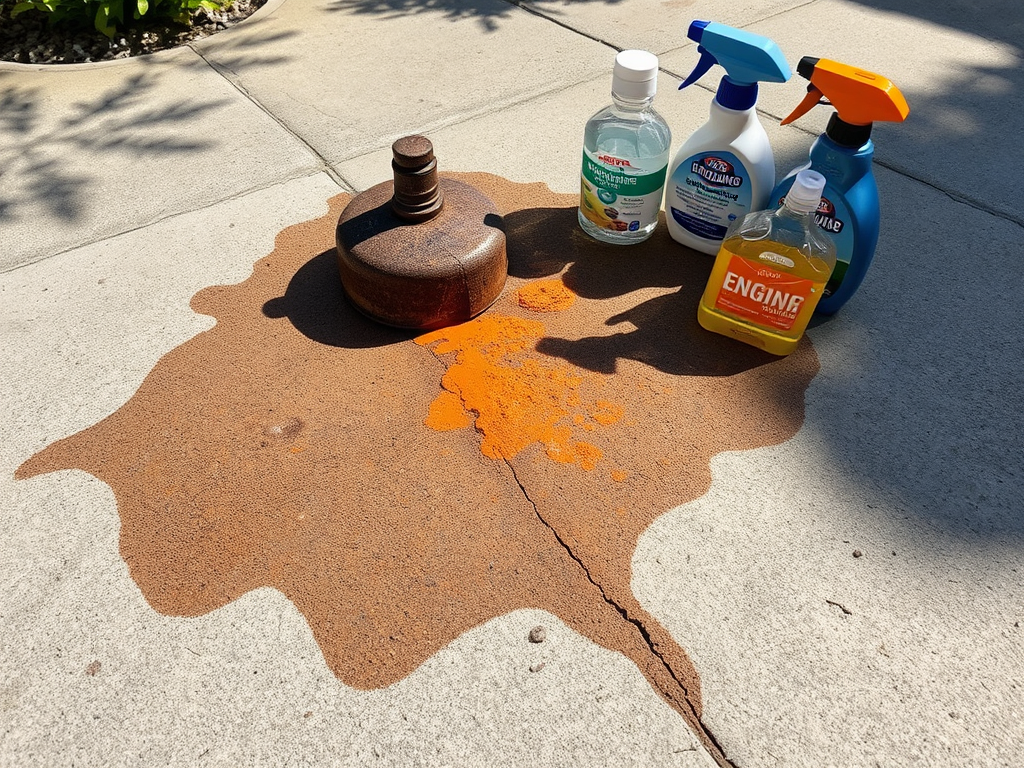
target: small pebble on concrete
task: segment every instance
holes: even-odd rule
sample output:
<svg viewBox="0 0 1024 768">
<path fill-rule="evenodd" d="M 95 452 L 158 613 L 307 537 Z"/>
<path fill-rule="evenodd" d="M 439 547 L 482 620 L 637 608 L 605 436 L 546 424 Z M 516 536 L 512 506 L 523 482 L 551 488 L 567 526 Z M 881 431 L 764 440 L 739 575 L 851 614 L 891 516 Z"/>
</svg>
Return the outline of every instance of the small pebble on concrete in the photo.
<svg viewBox="0 0 1024 768">
<path fill-rule="evenodd" d="M 854 558 L 858 558 L 862 557 L 863 554 L 861 550 L 857 549 L 853 551 L 853 556 Z"/>
<path fill-rule="evenodd" d="M 535 626 L 530 632 L 528 638 L 531 643 L 542 643 L 546 638 L 546 630 L 544 626 Z"/>
<path fill-rule="evenodd" d="M 530 672 L 535 673 L 541 671 L 545 666 L 545 662 L 540 662 L 530 666 Z"/>
</svg>

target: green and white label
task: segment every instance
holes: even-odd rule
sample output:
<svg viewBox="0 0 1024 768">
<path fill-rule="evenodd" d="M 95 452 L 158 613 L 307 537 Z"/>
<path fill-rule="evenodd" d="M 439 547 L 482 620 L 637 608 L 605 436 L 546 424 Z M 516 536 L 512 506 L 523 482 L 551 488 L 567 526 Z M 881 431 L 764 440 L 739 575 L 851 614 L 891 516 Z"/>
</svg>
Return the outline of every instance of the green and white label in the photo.
<svg viewBox="0 0 1024 768">
<path fill-rule="evenodd" d="M 661 205 L 668 164 L 668 153 L 657 157 L 637 159 L 620 158 L 604 153 L 592 153 L 585 148 L 583 153 L 580 209 L 586 218 L 600 227 L 614 231 L 636 231 L 657 222 Z"/>
</svg>

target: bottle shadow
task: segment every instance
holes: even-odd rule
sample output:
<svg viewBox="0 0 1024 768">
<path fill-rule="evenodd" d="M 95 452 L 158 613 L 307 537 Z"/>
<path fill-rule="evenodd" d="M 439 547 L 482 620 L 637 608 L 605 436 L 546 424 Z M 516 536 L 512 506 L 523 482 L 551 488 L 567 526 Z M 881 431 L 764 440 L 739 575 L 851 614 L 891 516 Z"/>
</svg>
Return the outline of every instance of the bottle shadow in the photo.
<svg viewBox="0 0 1024 768">
<path fill-rule="evenodd" d="M 674 375 L 729 376 L 779 359 L 751 346 L 705 331 L 696 320 L 696 310 L 715 259 L 672 241 L 662 220 L 654 235 L 644 242 L 626 246 L 598 243 L 578 228 L 576 207 L 527 209 L 505 215 L 510 275 L 530 280 L 560 274 L 565 285 L 583 299 L 603 300 L 618 299 L 634 292 L 642 294 L 631 308 L 601 317 L 591 327 L 622 328 L 619 333 L 588 335 L 573 339 L 548 336 L 538 343 L 537 351 L 593 371 L 613 374 L 620 360 L 635 360 Z M 675 289 L 649 298 L 652 289 Z M 621 300 L 607 303 L 620 306 Z"/>
</svg>

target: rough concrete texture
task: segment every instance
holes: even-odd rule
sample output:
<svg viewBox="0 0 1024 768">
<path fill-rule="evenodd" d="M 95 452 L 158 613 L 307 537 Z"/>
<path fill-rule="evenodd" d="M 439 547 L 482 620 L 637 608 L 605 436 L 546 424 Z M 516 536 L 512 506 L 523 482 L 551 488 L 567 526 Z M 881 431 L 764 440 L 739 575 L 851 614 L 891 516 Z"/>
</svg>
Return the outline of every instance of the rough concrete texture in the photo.
<svg viewBox="0 0 1024 768">
<path fill-rule="evenodd" d="M 819 366 L 803 394 L 772 390 L 803 413 L 779 438 L 705 457 L 699 484 L 660 470 L 636 494 L 643 517 L 603 528 L 613 545 L 605 550 L 584 525 L 621 484 L 551 486 L 568 469 L 585 478 L 617 463 L 560 464 L 536 445 L 510 462 L 539 510 L 593 572 L 700 677 L 702 723 L 735 766 L 1015 766 L 1024 743 L 1024 606 L 1020 366 L 1024 345 L 1014 333 L 1022 278 L 1014 259 L 1022 236 L 1012 100 L 1021 79 L 1021 10 L 1015 0 L 994 0 L 966 11 L 923 2 L 817 0 L 800 6 L 666 7 L 661 28 L 641 1 L 534 7 L 446 0 L 414 6 L 351 2 L 329 6 L 289 0 L 200 46 L 209 63 L 187 51 L 135 62 L 45 70 L 0 65 L 3 175 L 0 400 L 0 539 L 0 764 L 164 764 L 599 765 L 709 766 L 711 758 L 634 646 L 598 639 L 566 610 L 516 606 L 464 616 L 428 639 L 406 670 L 383 651 L 383 677 L 357 666 L 340 675 L 309 605 L 266 586 L 222 592 L 215 608 L 172 617 L 138 567 L 163 542 L 125 524 L 124 484 L 112 476 L 131 464 L 133 442 L 105 447 L 111 462 L 79 457 L 110 484 L 75 469 L 15 480 L 14 471 L 38 452 L 157 395 L 171 405 L 174 385 L 205 374 L 182 364 L 160 393 L 149 389 L 178 354 L 222 333 L 257 281 L 252 269 L 275 252 L 275 235 L 329 214 L 328 200 L 386 178 L 390 140 L 407 132 L 429 131 L 444 171 L 483 171 L 567 193 L 575 191 L 582 122 L 606 101 L 614 47 L 667 45 L 700 13 L 737 13 L 727 21 L 775 36 L 793 64 L 804 53 L 844 58 L 893 77 L 911 102 L 907 124 L 876 127 L 884 225 L 874 265 L 860 291 L 838 316 L 811 329 L 806 347 Z M 617 369 L 614 401 L 627 413 L 645 402 L 623 384 L 638 377 L 684 380 L 658 363 L 679 339 L 673 330 L 642 334 L 687 310 L 658 307 L 680 284 L 625 291 L 648 273 L 580 239 L 573 242 L 608 271 L 578 282 L 574 306 L 538 316 L 548 330 L 535 363 L 582 367 L 581 339 L 644 339 L 647 358 L 616 348 Z M 658 106 L 672 124 L 675 148 L 704 119 L 714 81 L 673 94 L 696 52 L 683 44 L 664 55 Z M 445 416 L 443 382 L 459 368 L 456 339 L 409 346 L 409 359 L 433 366 L 433 390 L 419 389 L 430 415 Z M 787 129 L 766 120 L 781 171 L 800 159 L 828 114 L 821 109 Z M 182 93 L 225 104 L 181 119 L 194 146 L 149 154 L 181 134 L 138 118 L 182 104 Z M 799 80 L 761 90 L 766 116 L 781 117 L 803 92 Z M 576 272 L 588 261 L 578 254 L 537 273 L 513 275 L 511 286 Z M 465 426 L 406 443 L 411 453 L 475 437 Z M 201 551 L 173 538 L 168 570 L 202 564 Z M 627 320 L 616 326 L 572 324 L 603 303 Z M 225 584 L 246 585 L 246 557 L 282 552 L 241 548 L 238 571 L 222 567 Z M 704 258 L 666 244 L 671 269 L 709 267 Z M 486 429 L 471 460 L 482 485 L 499 465 L 481 453 Z M 626 422 L 599 425 L 572 441 L 595 445 Z M 207 148 L 232 145 L 232 135 L 259 149 L 222 158 Z M 66 119 L 88 127 L 86 141 L 59 142 Z M 647 423 L 637 446 L 649 451 L 668 434 Z M 564 213 L 548 221 L 553 240 L 573 227 Z M 536 319 L 509 294 L 503 315 Z M 199 590 L 179 589 L 172 598 L 199 606 Z M 404 488 L 392 475 L 372 502 Z M 126 134 L 115 129 L 126 113 L 142 125 Z M 193 483 L 196 503 L 220 481 Z M 526 639 L 537 624 L 548 629 L 543 644 Z M 131 109 L 103 96 L 132 93 Z M 287 312 L 266 324 L 292 329 Z M 22 162 L 26 135 L 40 140 Z M 154 140 L 127 147 L 139 130 Z M 67 220 L 62 198 L 83 218 Z M 169 423 L 151 418 L 151 438 Z M 260 486 L 255 500 L 282 494 Z M 344 352 L 366 361 L 366 347 Z M 293 383 L 311 372 L 295 365 Z"/>
<path fill-rule="evenodd" d="M 686 35 L 692 19 L 712 20 L 740 27 L 744 27 L 801 5 L 803 0 L 743 0 L 726 4 L 709 0 L 632 0 L 628 2 L 574 2 L 570 0 L 528 0 L 523 6 L 571 28 L 579 33 L 613 45 L 619 49 L 638 48 L 660 54 L 683 47 L 689 47 L 695 52 L 696 46 Z"/>
<path fill-rule="evenodd" d="M 608 47 L 565 30 L 504 0 L 476 0 L 470 3 L 379 3 L 360 0 L 318 0 L 314 2 L 284 3 L 259 25 L 239 29 L 236 35 L 204 39 L 196 46 L 215 67 L 299 135 L 332 164 L 390 144 L 399 137 L 416 132 L 432 132 L 438 128 L 502 108 L 585 79 L 607 68 Z M 306 47 L 325 52 L 313 62 L 300 51 Z M 374 105 L 373 109 L 352 109 L 357 104 Z"/>
</svg>

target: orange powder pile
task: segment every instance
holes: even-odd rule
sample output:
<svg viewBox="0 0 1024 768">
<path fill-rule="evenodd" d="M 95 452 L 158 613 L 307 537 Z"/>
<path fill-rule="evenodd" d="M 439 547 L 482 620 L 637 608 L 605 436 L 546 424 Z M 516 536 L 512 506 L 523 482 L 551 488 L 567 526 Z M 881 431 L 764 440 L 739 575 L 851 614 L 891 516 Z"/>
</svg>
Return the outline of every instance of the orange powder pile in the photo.
<svg viewBox="0 0 1024 768">
<path fill-rule="evenodd" d="M 490 458 L 511 458 L 533 443 L 544 444 L 546 455 L 554 461 L 577 464 L 585 470 L 593 469 L 602 456 L 600 448 L 574 439 L 571 423 L 578 423 L 581 415 L 588 414 L 601 425 L 610 424 L 622 417 L 622 409 L 606 401 L 584 404 L 581 395 L 583 373 L 569 365 L 554 366 L 528 355 L 545 333 L 544 325 L 537 321 L 497 315 L 484 315 L 464 324 L 428 333 L 416 339 L 419 345 L 432 345 L 436 355 L 458 354 L 441 381 L 444 390 L 432 404 L 426 424 L 435 429 L 458 429 L 456 403 L 465 411 L 476 413 L 476 428 L 483 436 L 481 451 Z"/>
<path fill-rule="evenodd" d="M 576 300 L 576 294 L 569 290 L 560 279 L 537 280 L 524 286 L 517 291 L 517 301 L 520 306 L 536 312 L 552 312 L 559 311 L 569 308 Z"/>
</svg>

